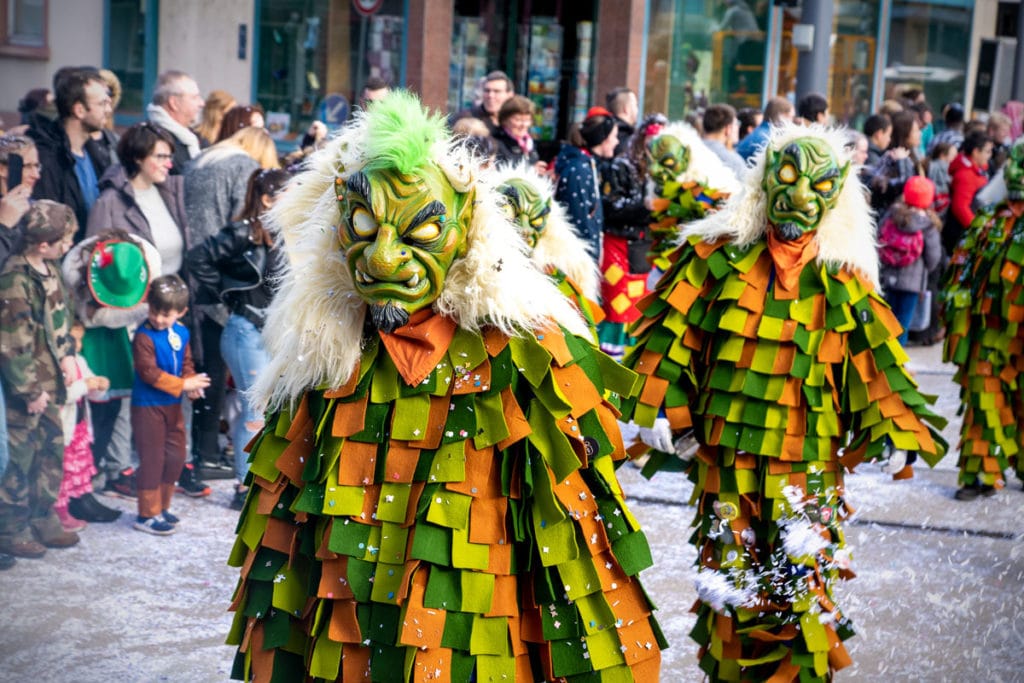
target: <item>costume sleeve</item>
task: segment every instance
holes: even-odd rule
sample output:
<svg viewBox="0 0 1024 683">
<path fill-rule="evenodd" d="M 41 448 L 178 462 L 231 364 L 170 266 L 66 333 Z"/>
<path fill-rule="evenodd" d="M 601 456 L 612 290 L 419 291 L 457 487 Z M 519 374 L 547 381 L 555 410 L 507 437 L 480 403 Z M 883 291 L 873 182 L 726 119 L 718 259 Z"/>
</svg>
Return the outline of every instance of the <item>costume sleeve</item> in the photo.
<svg viewBox="0 0 1024 683">
<path fill-rule="evenodd" d="M 0 368 L 2 372 L 4 386 L 9 395 L 27 404 L 39 397 L 43 393 L 37 373 L 35 353 L 35 341 L 40 323 L 34 318 L 30 302 L 30 284 L 26 278 L 15 273 L 5 273 L 0 279 L 0 300 L 3 304 L 0 308 Z"/>
<path fill-rule="evenodd" d="M 71 335 L 71 328 L 74 318 L 74 303 L 64 283 L 59 267 L 53 266 L 51 274 L 56 280 L 59 292 L 59 298 L 65 308 L 60 315 L 54 316 L 53 325 L 54 340 L 59 359 L 76 356 L 74 339 Z"/>
<path fill-rule="evenodd" d="M 155 356 L 155 349 L 151 337 L 147 334 L 137 333 L 133 341 L 133 350 L 134 368 L 139 377 L 144 383 L 174 396 L 180 396 L 183 391 L 183 379 L 165 372 L 158 367 Z"/>
<path fill-rule="evenodd" d="M 185 344 L 184 351 L 184 355 L 182 367 L 182 378 L 187 378 L 196 374 L 193 357 L 191 351 L 191 342 Z"/>
</svg>

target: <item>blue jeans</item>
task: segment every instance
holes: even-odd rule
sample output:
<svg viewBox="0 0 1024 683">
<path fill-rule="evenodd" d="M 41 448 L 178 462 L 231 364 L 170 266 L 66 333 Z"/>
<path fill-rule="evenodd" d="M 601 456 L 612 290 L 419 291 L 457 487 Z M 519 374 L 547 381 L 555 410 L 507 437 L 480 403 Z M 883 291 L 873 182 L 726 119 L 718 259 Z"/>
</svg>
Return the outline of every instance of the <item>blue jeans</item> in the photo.
<svg viewBox="0 0 1024 683">
<path fill-rule="evenodd" d="M 914 292 L 895 290 L 885 291 L 885 297 L 897 319 L 903 328 L 903 330 L 898 339 L 901 345 L 906 345 L 908 340 L 909 325 L 913 319 L 917 303 L 920 297 L 918 293 Z"/>
<path fill-rule="evenodd" d="M 241 316 L 232 314 L 223 330 L 220 342 L 221 355 L 230 371 L 241 400 L 242 411 L 232 431 L 235 471 L 240 483 L 244 481 L 249 468 L 248 455 L 243 450 L 256 432 L 248 429 L 246 423 L 261 420 L 262 416 L 256 413 L 251 406 L 247 394 L 260 374 L 268 364 L 269 358 L 264 346 L 260 332 L 253 323 Z"/>
<path fill-rule="evenodd" d="M 0 478 L 5 472 L 9 462 L 9 440 L 7 428 L 5 398 L 2 388 L 0 386 Z"/>
</svg>

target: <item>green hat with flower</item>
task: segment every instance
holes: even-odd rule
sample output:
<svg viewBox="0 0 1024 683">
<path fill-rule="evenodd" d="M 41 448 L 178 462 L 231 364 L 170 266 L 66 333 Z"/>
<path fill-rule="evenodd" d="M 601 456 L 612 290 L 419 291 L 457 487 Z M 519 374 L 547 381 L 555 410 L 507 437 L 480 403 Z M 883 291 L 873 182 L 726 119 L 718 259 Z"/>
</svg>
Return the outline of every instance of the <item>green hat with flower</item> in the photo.
<svg viewBox="0 0 1024 683">
<path fill-rule="evenodd" d="M 89 260 L 88 281 L 89 291 L 100 305 L 116 308 L 130 308 L 140 303 L 144 298 L 150 278 L 149 266 L 142 248 L 132 241 L 97 241 Z"/>
</svg>

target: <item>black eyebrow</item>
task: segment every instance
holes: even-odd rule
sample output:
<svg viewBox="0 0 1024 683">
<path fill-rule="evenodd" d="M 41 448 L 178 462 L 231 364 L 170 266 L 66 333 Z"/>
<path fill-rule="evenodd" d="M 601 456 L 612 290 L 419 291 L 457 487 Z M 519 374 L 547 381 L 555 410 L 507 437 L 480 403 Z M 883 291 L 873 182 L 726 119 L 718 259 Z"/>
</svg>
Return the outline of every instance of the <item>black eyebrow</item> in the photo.
<svg viewBox="0 0 1024 683">
<path fill-rule="evenodd" d="M 534 219 L 542 218 L 550 214 L 551 210 L 550 204 L 545 204 L 541 210 L 534 216 Z"/>
<path fill-rule="evenodd" d="M 839 177 L 840 173 L 838 169 L 834 168 L 831 168 L 819 177 L 816 182 L 821 182 Z"/>
<path fill-rule="evenodd" d="M 520 204 L 520 194 L 519 189 L 511 185 L 503 185 L 498 191 L 516 205 Z"/>
<path fill-rule="evenodd" d="M 365 174 L 361 171 L 355 173 L 346 180 L 346 187 L 348 191 L 357 195 L 363 199 L 367 206 L 372 206 L 370 185 Z"/>
<path fill-rule="evenodd" d="M 793 142 L 784 148 L 783 152 L 792 157 L 797 170 L 797 171 L 802 172 L 802 164 L 800 152 L 800 147 Z"/>
<path fill-rule="evenodd" d="M 446 208 L 444 204 L 439 201 L 435 200 L 428 204 L 415 214 L 408 224 L 408 228 L 413 228 L 425 222 L 429 219 L 440 216 L 442 217 L 446 215 Z"/>
</svg>

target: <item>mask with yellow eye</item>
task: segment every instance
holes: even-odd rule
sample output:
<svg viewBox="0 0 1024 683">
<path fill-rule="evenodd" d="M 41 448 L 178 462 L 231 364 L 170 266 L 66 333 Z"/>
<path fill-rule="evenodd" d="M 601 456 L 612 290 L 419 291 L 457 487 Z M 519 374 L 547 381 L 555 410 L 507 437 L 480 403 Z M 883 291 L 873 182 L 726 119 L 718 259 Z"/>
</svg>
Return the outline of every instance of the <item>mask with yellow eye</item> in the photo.
<svg viewBox="0 0 1024 683">
<path fill-rule="evenodd" d="M 518 233 L 532 250 L 546 229 L 548 217 L 550 213 L 550 197 L 546 198 L 534 185 L 525 179 L 517 178 L 510 178 L 498 190 L 504 199 L 504 208 L 506 215 L 516 228 Z"/>
<path fill-rule="evenodd" d="M 666 134 L 653 138 L 647 145 L 648 172 L 650 176 L 659 187 L 663 186 L 667 182 L 673 180 L 687 169 L 689 164 L 689 149 L 679 139 L 672 135 Z"/>
<path fill-rule="evenodd" d="M 1008 199 L 1013 202 L 1024 201 L 1024 138 L 1020 138 L 1010 148 L 1007 160 L 1004 166 L 1004 179 L 1007 189 Z"/>
<path fill-rule="evenodd" d="M 782 239 L 795 239 L 802 234 L 816 229 L 825 213 L 835 207 L 849 171 L 849 163 L 840 166 L 833 150 L 824 140 L 808 137 L 788 143 L 782 150 L 774 151 L 769 147 L 766 151 L 766 169 L 762 184 L 766 194 L 768 219 Z"/>
<path fill-rule="evenodd" d="M 440 295 L 451 264 L 465 253 L 468 218 L 471 204 L 466 194 L 456 192 L 439 169 L 428 165 L 407 176 L 392 169 L 377 169 L 353 174 L 340 184 L 338 196 L 342 219 L 338 232 L 340 245 L 350 270 L 357 293 L 371 306 L 370 311 L 375 321 L 378 310 L 386 310 L 388 323 L 379 327 L 394 327 L 392 320 L 430 305 Z"/>
</svg>

